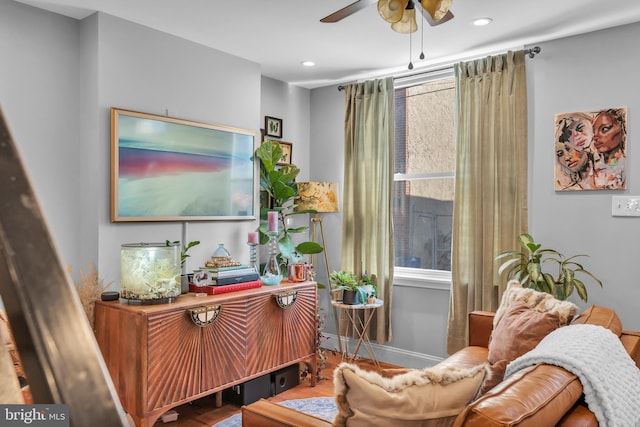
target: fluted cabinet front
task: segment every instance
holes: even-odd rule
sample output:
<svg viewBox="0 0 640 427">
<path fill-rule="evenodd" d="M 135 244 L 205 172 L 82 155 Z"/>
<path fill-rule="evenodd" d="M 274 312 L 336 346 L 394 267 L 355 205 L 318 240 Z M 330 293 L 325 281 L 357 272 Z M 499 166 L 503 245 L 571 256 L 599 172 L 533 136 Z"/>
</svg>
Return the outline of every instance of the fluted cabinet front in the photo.
<svg viewBox="0 0 640 427">
<path fill-rule="evenodd" d="M 315 371 L 316 282 L 282 284 L 199 298 L 191 293 L 182 296 L 175 302 L 168 304 L 136 306 L 111 302 L 95 301 L 95 334 L 107 367 L 123 407 L 131 416 L 138 427 L 152 427 L 159 416 L 173 407 L 222 390 L 302 361 L 309 365 L 311 371 Z"/>
<path fill-rule="evenodd" d="M 183 311 L 156 314 L 148 317 L 147 386 L 147 410 L 153 410 L 184 399 L 197 394 L 201 391 L 201 356 L 202 352 L 200 332 L 185 315 Z"/>
<path fill-rule="evenodd" d="M 220 312 L 216 320 L 211 324 L 200 329 L 202 333 L 202 392 L 206 391 L 222 385 L 232 383 L 238 379 L 246 376 L 245 357 L 247 342 L 246 328 L 247 320 L 247 312 L 246 297 L 226 302 L 220 305 Z"/>
</svg>

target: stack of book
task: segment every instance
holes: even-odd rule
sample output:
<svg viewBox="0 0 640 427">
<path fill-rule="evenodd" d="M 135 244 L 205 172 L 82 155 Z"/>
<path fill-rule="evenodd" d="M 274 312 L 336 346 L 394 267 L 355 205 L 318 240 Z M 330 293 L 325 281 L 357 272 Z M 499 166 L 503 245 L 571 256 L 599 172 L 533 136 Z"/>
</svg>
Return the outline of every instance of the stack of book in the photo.
<svg viewBox="0 0 640 427">
<path fill-rule="evenodd" d="M 190 292 L 201 292 L 209 294 L 216 294 L 263 286 L 258 273 L 252 266 L 241 264 L 240 265 L 221 267 L 204 267 L 198 270 L 194 271 L 194 283 L 190 285 Z"/>
<path fill-rule="evenodd" d="M 259 279 L 259 276 L 255 268 L 245 265 L 239 265 L 239 266 L 212 268 L 206 268 L 201 269 L 209 272 L 213 286 L 217 286 L 241 283 L 252 281 Z"/>
</svg>

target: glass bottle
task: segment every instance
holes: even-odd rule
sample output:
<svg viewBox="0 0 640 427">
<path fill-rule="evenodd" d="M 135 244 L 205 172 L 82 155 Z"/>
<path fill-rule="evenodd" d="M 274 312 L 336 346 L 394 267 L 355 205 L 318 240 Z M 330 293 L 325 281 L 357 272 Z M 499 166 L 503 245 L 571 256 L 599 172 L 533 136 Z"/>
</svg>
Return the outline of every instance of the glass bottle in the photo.
<svg viewBox="0 0 640 427">
<path fill-rule="evenodd" d="M 269 240 L 268 245 L 269 255 L 263 271 L 263 275 L 260 277 L 264 285 L 277 285 L 281 282 L 283 277 L 280 268 L 277 257 L 278 250 L 277 249 L 277 243 L 276 239 L 278 234 L 277 232 L 268 232 Z"/>
<path fill-rule="evenodd" d="M 230 257 L 231 255 L 229 251 L 223 246 L 225 245 L 221 243 L 217 246 L 219 247 L 214 251 L 213 256 L 216 257 Z"/>
<path fill-rule="evenodd" d="M 259 266 L 257 253 L 257 249 L 258 243 L 252 242 L 248 242 L 249 248 L 249 264 L 258 274 L 259 272 Z"/>
</svg>

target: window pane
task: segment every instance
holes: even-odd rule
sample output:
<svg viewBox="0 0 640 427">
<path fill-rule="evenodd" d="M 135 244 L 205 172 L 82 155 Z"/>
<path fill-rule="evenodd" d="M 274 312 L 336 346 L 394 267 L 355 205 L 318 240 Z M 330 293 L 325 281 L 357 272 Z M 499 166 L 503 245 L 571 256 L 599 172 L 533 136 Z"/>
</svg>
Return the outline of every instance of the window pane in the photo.
<svg viewBox="0 0 640 427">
<path fill-rule="evenodd" d="M 394 226 L 396 266 L 451 271 L 451 240 L 453 205 L 453 200 L 443 200 L 432 197 L 425 197 L 423 193 L 441 193 L 447 189 L 453 192 L 454 178 L 435 179 L 404 181 L 396 181 L 394 188 Z"/>
<path fill-rule="evenodd" d="M 396 90 L 395 167 L 396 180 L 394 190 L 394 227 L 396 266 L 451 271 L 451 241 L 455 163 L 455 89 L 453 77 Z"/>
</svg>

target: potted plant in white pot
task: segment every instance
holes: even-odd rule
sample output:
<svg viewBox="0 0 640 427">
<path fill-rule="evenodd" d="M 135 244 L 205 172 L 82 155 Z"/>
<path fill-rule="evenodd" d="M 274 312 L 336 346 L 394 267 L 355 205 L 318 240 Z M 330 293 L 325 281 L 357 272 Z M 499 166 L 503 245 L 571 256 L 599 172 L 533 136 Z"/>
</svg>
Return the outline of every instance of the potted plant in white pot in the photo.
<svg viewBox="0 0 640 427">
<path fill-rule="evenodd" d="M 362 294 L 366 296 L 366 300 L 363 300 L 362 303 L 366 302 L 368 304 L 373 304 L 376 302 L 377 294 L 377 287 L 374 279 L 366 273 L 362 274 L 359 280 L 360 288 L 362 290 Z"/>
<path fill-rule="evenodd" d="M 560 300 L 564 300 L 571 296 L 575 290 L 579 297 L 586 302 L 588 298 L 588 293 L 584 282 L 575 275 L 579 273 L 589 278 L 602 287 L 602 281 L 575 260 L 579 257 L 585 257 L 589 255 L 581 254 L 566 257 L 555 249 L 543 248 L 541 244 L 535 242 L 529 234 L 523 233 L 518 237 L 518 241 L 523 251 L 507 251 L 497 255 L 496 260 L 507 258 L 500 266 L 498 271 L 499 275 L 508 270 L 507 280 L 516 279 L 525 287 L 548 293 Z M 555 275 L 548 271 L 543 271 L 543 264 L 558 267 Z"/>
</svg>

